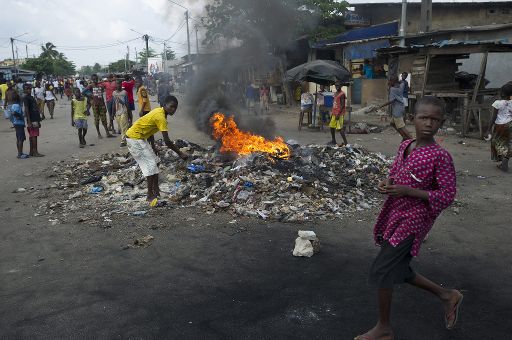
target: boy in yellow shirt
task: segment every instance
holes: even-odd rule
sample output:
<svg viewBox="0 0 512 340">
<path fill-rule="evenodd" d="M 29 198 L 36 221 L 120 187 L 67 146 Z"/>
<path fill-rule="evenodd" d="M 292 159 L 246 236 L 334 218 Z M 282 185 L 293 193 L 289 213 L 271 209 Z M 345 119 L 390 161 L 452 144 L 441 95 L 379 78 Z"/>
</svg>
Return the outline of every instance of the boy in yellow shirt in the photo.
<svg viewBox="0 0 512 340">
<path fill-rule="evenodd" d="M 167 120 L 167 116 L 172 116 L 176 112 L 178 105 L 178 101 L 176 97 L 170 95 L 164 98 L 163 107 L 156 108 L 140 118 L 126 131 L 126 140 L 129 151 L 138 164 L 144 176 L 146 177 L 148 190 L 147 197 L 147 201 L 156 204 L 157 198 L 160 194 L 158 180 L 158 175 L 159 171 L 158 166 L 159 161 L 153 135 L 159 131 L 161 131 L 166 146 L 176 152 L 185 161 L 189 156 L 185 154 L 169 139 Z"/>
<path fill-rule="evenodd" d="M 86 144 L 85 136 L 88 128 L 87 119 L 88 114 L 89 116 L 90 103 L 82 95 L 80 89 L 76 88 L 75 91 L 75 97 L 71 103 L 71 126 L 75 127 L 78 131 L 79 143 L 79 147 L 83 149 Z"/>
<path fill-rule="evenodd" d="M 137 95 L 139 111 L 139 116 L 141 117 L 150 112 L 151 111 L 151 107 L 150 100 L 146 87 L 142 85 L 142 80 L 139 76 L 136 80 Z"/>
</svg>

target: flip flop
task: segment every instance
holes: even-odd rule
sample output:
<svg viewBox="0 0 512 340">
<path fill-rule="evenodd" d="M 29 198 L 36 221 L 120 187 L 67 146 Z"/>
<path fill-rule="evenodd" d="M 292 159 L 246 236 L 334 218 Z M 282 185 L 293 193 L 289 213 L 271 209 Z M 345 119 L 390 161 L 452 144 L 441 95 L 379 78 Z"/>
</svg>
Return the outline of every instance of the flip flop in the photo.
<svg viewBox="0 0 512 340">
<path fill-rule="evenodd" d="M 362 334 L 364 335 L 359 335 L 354 338 L 354 340 L 373 340 L 375 339 L 369 336 L 370 335 Z M 392 335 L 387 335 L 386 334 L 385 339 L 388 339 L 393 340 L 394 338 L 394 336 Z"/>
<path fill-rule="evenodd" d="M 459 310 L 463 300 L 463 296 L 461 293 L 459 299 L 454 306 L 452 311 L 447 315 L 445 315 L 445 321 L 446 329 L 451 330 L 454 328 L 457 322 L 459 315 Z M 450 326 L 449 322 L 448 317 L 453 314 L 454 314 L 454 317 L 453 322 Z"/>
</svg>

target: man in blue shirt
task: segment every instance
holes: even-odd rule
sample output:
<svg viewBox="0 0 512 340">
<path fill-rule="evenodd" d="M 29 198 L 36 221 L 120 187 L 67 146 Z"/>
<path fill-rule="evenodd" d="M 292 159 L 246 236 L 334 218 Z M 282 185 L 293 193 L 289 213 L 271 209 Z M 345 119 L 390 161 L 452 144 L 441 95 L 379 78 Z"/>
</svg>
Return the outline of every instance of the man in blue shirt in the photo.
<svg viewBox="0 0 512 340">
<path fill-rule="evenodd" d="M 403 116 L 405 111 L 403 95 L 403 86 L 401 85 L 397 76 L 389 78 L 389 101 L 377 108 L 382 108 L 386 106 L 391 105 L 392 120 L 391 124 L 397 131 L 401 135 L 404 140 L 412 139 L 411 134 L 407 131 Z"/>
</svg>

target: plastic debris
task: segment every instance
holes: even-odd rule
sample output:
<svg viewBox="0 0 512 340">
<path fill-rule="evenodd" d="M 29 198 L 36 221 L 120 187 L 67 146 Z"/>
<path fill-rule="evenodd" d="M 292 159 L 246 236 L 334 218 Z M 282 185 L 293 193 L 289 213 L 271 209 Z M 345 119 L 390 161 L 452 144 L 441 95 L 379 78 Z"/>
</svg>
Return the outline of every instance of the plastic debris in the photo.
<svg viewBox="0 0 512 340">
<path fill-rule="evenodd" d="M 178 141 L 183 149 L 191 156 L 191 163 L 185 163 L 171 150 L 161 154 L 160 175 L 161 200 L 172 202 L 166 208 L 196 207 L 210 214 L 218 212 L 229 212 L 233 217 L 242 216 L 287 222 L 334 219 L 366 209 L 370 209 L 380 204 L 383 198 L 375 189 L 379 180 L 387 174 L 390 161 L 381 154 L 369 152 L 356 144 L 343 147 L 319 145 L 290 145 L 292 152 L 290 159 L 275 159 L 261 153 L 255 153 L 244 156 L 220 153 L 215 145 L 205 148 L 186 141 Z M 131 215 L 135 212 L 148 210 L 146 181 L 131 155 L 105 154 L 89 160 L 72 160 L 60 162 L 45 170 L 54 181 L 45 193 L 48 197 L 41 200 L 36 212 L 41 215 L 57 215 L 64 221 L 77 210 L 83 211 L 88 223 L 104 222 L 104 218 L 119 214 Z M 70 204 L 64 201 L 77 193 L 77 186 L 84 182 L 84 178 L 88 180 L 99 180 L 90 190 L 102 195 L 89 195 Z"/>
</svg>

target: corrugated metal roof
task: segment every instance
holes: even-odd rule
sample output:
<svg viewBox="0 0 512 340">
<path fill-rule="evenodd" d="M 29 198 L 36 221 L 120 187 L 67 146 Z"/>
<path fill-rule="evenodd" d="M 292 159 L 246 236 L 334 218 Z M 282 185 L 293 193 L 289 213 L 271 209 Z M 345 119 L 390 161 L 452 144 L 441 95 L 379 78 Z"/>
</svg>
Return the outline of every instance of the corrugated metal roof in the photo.
<svg viewBox="0 0 512 340">
<path fill-rule="evenodd" d="M 459 40 L 445 40 L 429 44 L 417 45 L 413 45 L 404 47 L 398 46 L 393 46 L 382 48 L 377 49 L 377 52 L 385 54 L 388 53 L 407 53 L 416 51 L 422 48 L 427 48 L 431 47 L 440 49 L 447 48 L 455 46 L 486 46 L 492 48 L 493 47 L 503 47 L 510 50 L 512 53 L 512 43 L 509 42 L 508 39 L 502 39 L 498 40 L 465 41 Z"/>
<path fill-rule="evenodd" d="M 352 43 L 364 42 L 372 40 L 394 37 L 398 35 L 398 31 L 399 27 L 398 21 L 394 21 L 387 23 L 363 28 L 353 29 L 348 31 L 332 39 L 323 40 L 313 44 L 313 48 L 317 49 Z"/>
<path fill-rule="evenodd" d="M 512 3 L 512 1 L 508 0 L 433 0 L 434 4 L 482 4 L 497 3 Z M 385 1 L 379 0 L 348 0 L 350 5 L 381 4 L 390 4 L 394 5 L 401 4 L 402 0 L 383 0 Z M 422 0 L 408 0 L 408 4 L 420 4 Z"/>
</svg>

